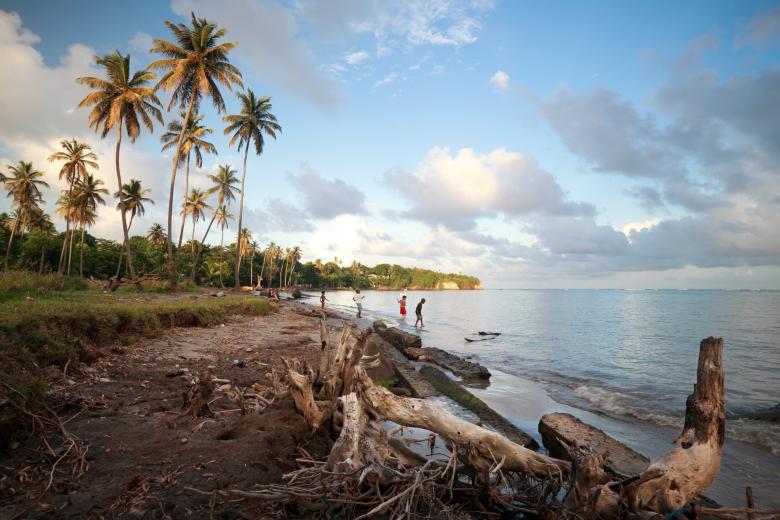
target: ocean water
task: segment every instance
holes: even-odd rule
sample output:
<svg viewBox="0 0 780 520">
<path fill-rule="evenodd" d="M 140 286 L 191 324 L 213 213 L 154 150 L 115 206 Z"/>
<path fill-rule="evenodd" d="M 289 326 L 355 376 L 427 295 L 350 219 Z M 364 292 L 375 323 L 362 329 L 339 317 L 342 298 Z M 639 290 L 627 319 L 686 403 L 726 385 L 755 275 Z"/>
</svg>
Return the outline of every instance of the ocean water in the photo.
<svg viewBox="0 0 780 520">
<path fill-rule="evenodd" d="M 400 321 L 397 302 L 400 292 L 364 291 L 364 316 L 380 318 L 414 333 L 414 307 L 422 296 L 428 301 L 424 306 L 425 327 L 420 333 L 425 345 L 473 357 L 486 367 L 537 382 L 553 400 L 576 408 L 609 415 L 628 417 L 651 424 L 681 427 L 686 399 L 695 383 L 699 341 L 708 336 L 724 337 L 729 438 L 750 442 L 774 455 L 780 455 L 780 423 L 745 419 L 747 415 L 780 406 L 780 291 L 576 290 L 487 290 L 483 291 L 408 291 L 408 318 Z M 331 307 L 354 312 L 350 291 L 327 292 Z M 502 332 L 495 340 L 469 343 L 462 338 L 478 331 Z"/>
</svg>

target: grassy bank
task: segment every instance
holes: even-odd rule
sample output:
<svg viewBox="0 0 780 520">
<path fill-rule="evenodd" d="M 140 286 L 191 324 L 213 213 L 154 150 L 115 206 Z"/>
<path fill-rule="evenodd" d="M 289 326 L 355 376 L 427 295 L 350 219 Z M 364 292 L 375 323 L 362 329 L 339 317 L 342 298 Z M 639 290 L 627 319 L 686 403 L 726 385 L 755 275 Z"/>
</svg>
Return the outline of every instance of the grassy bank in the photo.
<svg viewBox="0 0 780 520">
<path fill-rule="evenodd" d="M 100 354 L 102 348 L 118 343 L 129 345 L 138 338 L 159 336 L 166 330 L 178 326 L 192 327 L 218 324 L 231 314 L 262 315 L 273 311 L 273 307 L 267 300 L 241 295 L 231 295 L 221 298 L 208 297 L 206 293 L 171 295 L 130 291 L 104 293 L 84 282 L 52 275 L 41 276 L 30 273 L 3 273 L 0 277 L 0 378 L 25 398 L 34 401 L 45 395 L 46 384 L 40 372 L 50 365 L 62 367 L 69 362 L 90 361 Z"/>
</svg>

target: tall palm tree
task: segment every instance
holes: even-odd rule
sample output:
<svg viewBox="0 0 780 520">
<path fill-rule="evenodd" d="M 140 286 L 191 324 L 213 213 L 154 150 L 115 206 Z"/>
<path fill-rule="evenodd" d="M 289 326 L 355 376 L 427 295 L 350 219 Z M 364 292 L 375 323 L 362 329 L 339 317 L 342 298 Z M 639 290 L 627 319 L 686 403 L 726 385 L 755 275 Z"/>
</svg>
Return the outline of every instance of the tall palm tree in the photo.
<svg viewBox="0 0 780 520">
<path fill-rule="evenodd" d="M 281 289 L 283 285 L 283 279 L 286 283 L 286 272 L 288 268 L 291 251 L 290 247 L 284 250 L 284 258 L 282 266 L 282 269 L 280 269 L 279 288 Z"/>
<path fill-rule="evenodd" d="M 131 179 L 129 184 L 127 183 L 122 185 L 122 189 L 113 195 L 120 201 L 117 204 L 117 209 L 120 210 L 124 200 L 124 210 L 130 212 L 130 219 L 128 225 L 128 236 L 133 222 L 134 216 L 145 214 L 145 203 L 155 204 L 152 199 L 145 197 L 145 195 L 151 192 L 151 188 L 144 188 L 139 180 Z M 124 253 L 124 247 L 120 251 L 120 255 L 117 266 L 115 277 L 118 279 Z"/>
<path fill-rule="evenodd" d="M 147 240 L 154 245 L 158 246 L 164 244 L 166 241 L 166 236 L 163 227 L 159 224 L 155 222 L 150 228 L 146 236 Z"/>
<path fill-rule="evenodd" d="M 250 244 L 252 240 L 252 235 L 250 230 L 244 227 L 238 235 L 237 245 L 237 249 L 239 257 L 239 261 L 238 268 L 235 273 L 235 277 L 238 281 L 240 277 L 240 260 L 249 252 Z M 240 283 L 239 286 L 240 289 Z"/>
<path fill-rule="evenodd" d="M 260 279 L 261 281 L 260 285 L 262 286 L 262 281 L 266 263 L 269 257 L 272 250 L 276 245 L 274 242 L 270 242 L 268 246 L 263 253 L 263 263 L 261 267 Z M 270 283 L 271 277 L 269 277 L 269 289 L 271 285 Z"/>
<path fill-rule="evenodd" d="M 292 282 L 293 276 L 297 262 L 300 260 L 302 253 L 300 246 L 295 246 L 292 250 L 290 254 L 290 262 L 291 268 L 288 277 L 288 281 L 287 285 L 292 287 Z"/>
<path fill-rule="evenodd" d="M 234 86 L 242 86 L 240 71 L 229 62 L 228 54 L 237 44 L 233 42 L 218 43 L 226 34 L 226 30 L 205 19 L 199 19 L 192 13 L 190 27 L 182 23 L 176 24 L 166 20 L 165 24 L 173 34 L 175 43 L 159 39 L 154 40 L 151 52 L 160 54 L 165 57 L 150 64 L 150 68 L 165 71 L 157 86 L 173 93 L 167 109 L 177 106 L 186 109 L 173 158 L 169 197 L 167 254 L 171 264 L 170 275 L 170 283 L 173 288 L 176 283 L 176 274 L 173 263 L 172 226 L 175 177 L 182 154 L 182 146 L 188 122 L 204 96 L 210 96 L 219 114 L 225 110 L 224 100 L 219 90 L 218 83 L 231 91 Z"/>
<path fill-rule="evenodd" d="M 59 173 L 59 178 L 67 180 L 68 186 L 68 200 L 72 193 L 73 187 L 76 181 L 88 173 L 90 168 L 94 170 L 99 169 L 96 155 L 88 144 L 79 142 L 74 139 L 60 141 L 61 150 L 53 153 L 48 158 L 49 162 L 60 161 L 64 161 Z M 68 245 L 68 238 L 71 225 L 71 219 L 69 215 L 65 218 L 66 222 L 65 238 L 63 242 L 58 268 L 58 273 L 62 274 L 65 263 L 65 252 Z"/>
<path fill-rule="evenodd" d="M 258 243 L 253 240 L 250 245 L 250 286 L 255 287 L 254 277 L 253 275 L 254 257 L 257 251 Z"/>
<path fill-rule="evenodd" d="M 91 77 L 79 77 L 77 83 L 86 85 L 94 91 L 88 95 L 79 103 L 79 107 L 93 106 L 89 116 L 89 126 L 100 132 L 104 139 L 112 129 L 116 128 L 117 138 L 115 153 L 115 167 L 117 178 L 117 189 L 121 191 L 122 183 L 119 160 L 123 123 L 131 142 L 135 142 L 140 132 L 142 122 L 150 132 L 154 131 L 152 116 L 162 123 L 161 104 L 153 90 L 147 86 L 149 82 L 156 78 L 155 74 L 145 69 L 130 74 L 130 55 L 123 56 L 117 50 L 112 54 L 94 57 L 96 64 L 103 68 L 106 79 Z M 124 242 L 130 279 L 135 279 L 135 272 L 133 267 L 125 208 L 120 209 L 122 222 Z"/>
<path fill-rule="evenodd" d="M 238 181 L 235 170 L 229 164 L 219 165 L 217 173 L 208 175 L 213 184 L 208 193 L 217 193 L 217 203 L 214 212 L 204 235 L 203 239 L 198 247 L 192 266 L 192 274 L 191 276 L 194 280 L 194 275 L 202 248 L 213 224 L 218 212 L 225 205 L 235 200 L 235 196 L 238 191 L 237 185 Z"/>
<path fill-rule="evenodd" d="M 225 205 L 221 205 L 215 214 L 216 220 L 221 230 L 220 255 L 220 267 L 219 276 L 221 288 L 224 288 L 224 284 L 221 266 L 223 265 L 224 241 L 224 230 L 228 222 L 234 218 L 234 216 Z"/>
<path fill-rule="evenodd" d="M 203 136 L 213 133 L 213 129 L 205 127 L 202 123 L 204 116 L 200 115 L 193 115 L 187 122 L 180 150 L 182 156 L 180 160 L 186 158 L 185 183 L 183 201 L 183 207 L 189 194 L 189 175 L 191 155 L 194 151 L 196 168 L 202 167 L 202 152 L 216 154 L 217 150 L 213 143 L 204 140 Z M 181 134 L 185 114 L 181 114 L 182 121 L 172 121 L 168 124 L 167 131 L 161 138 L 163 151 L 177 147 L 179 135 Z M 185 222 L 182 218 L 177 248 L 181 247 Z"/>
<path fill-rule="evenodd" d="M 80 258 L 79 265 L 80 277 L 83 277 L 83 248 L 85 228 L 94 224 L 96 217 L 96 209 L 98 205 L 104 205 L 105 201 L 102 196 L 110 191 L 103 187 L 104 182 L 90 174 L 87 174 L 76 182 L 73 192 L 73 197 L 76 202 L 76 221 L 80 226 Z M 68 275 L 70 275 L 70 257 L 68 263 Z"/>
<path fill-rule="evenodd" d="M 245 93 L 239 93 L 238 97 L 241 103 L 241 110 L 239 114 L 225 116 L 223 120 L 228 124 L 224 131 L 225 136 L 234 133 L 228 145 L 232 146 L 238 141 L 238 152 L 244 146 L 244 152 L 238 225 L 239 233 L 242 228 L 243 204 L 245 189 L 246 167 L 248 153 L 250 144 L 254 143 L 256 155 L 261 155 L 265 144 L 264 133 L 276 139 L 276 132 L 281 132 L 281 127 L 277 122 L 275 115 L 271 113 L 272 106 L 270 97 L 257 98 L 251 88 Z M 240 256 L 237 251 L 236 258 L 236 271 L 239 267 Z M 235 287 L 239 289 L 239 282 L 236 278 Z"/>
<path fill-rule="evenodd" d="M 213 208 L 206 202 L 209 194 L 204 191 L 193 187 L 187 200 L 183 211 L 185 218 L 188 214 L 192 220 L 191 252 L 193 260 L 192 280 L 194 281 L 195 238 L 194 236 L 196 223 L 202 218 L 205 218 L 205 211 Z"/>
<path fill-rule="evenodd" d="M 4 269 L 7 270 L 13 241 L 17 230 L 23 232 L 28 224 L 31 214 L 43 200 L 40 188 L 50 186 L 42 180 L 43 172 L 35 170 L 31 162 L 19 161 L 18 165 L 9 165 L 8 169 L 11 174 L 10 176 L 2 175 L 2 181 L 7 192 L 7 196 L 12 199 L 12 204 L 16 209 L 16 214 L 9 238 L 4 263 Z"/>
</svg>

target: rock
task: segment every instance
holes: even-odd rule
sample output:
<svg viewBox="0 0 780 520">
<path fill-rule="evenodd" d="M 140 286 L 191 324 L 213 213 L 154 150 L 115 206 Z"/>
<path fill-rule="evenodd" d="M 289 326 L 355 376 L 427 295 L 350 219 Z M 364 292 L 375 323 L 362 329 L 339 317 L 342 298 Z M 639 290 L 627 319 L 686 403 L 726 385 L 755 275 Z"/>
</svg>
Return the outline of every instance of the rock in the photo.
<svg viewBox="0 0 780 520">
<path fill-rule="evenodd" d="M 479 364 L 461 358 L 438 348 L 408 348 L 405 353 L 410 359 L 429 362 L 440 366 L 451 371 L 458 376 L 464 379 L 473 380 L 482 380 L 489 379 L 491 375 L 487 368 Z"/>
<path fill-rule="evenodd" d="M 303 298 L 302 292 L 298 289 L 296 288 L 291 293 L 293 298 L 298 299 Z"/>
<path fill-rule="evenodd" d="M 396 370 L 393 364 L 387 356 L 383 353 L 379 342 L 384 340 L 372 334 L 367 341 L 364 352 L 364 357 L 372 357 L 376 356 L 376 360 L 371 363 L 367 366 L 366 371 L 369 376 L 375 383 L 384 382 L 394 383 L 398 378 Z"/>
<path fill-rule="evenodd" d="M 422 348 L 422 342 L 420 337 L 403 331 L 395 327 L 389 328 L 382 322 L 378 320 L 374 322 L 373 327 L 376 333 L 385 340 L 403 352 L 408 348 Z"/>
<path fill-rule="evenodd" d="M 167 377 L 171 378 L 189 374 L 189 369 L 187 368 L 181 368 L 174 371 L 166 373 L 166 377 Z"/>
<path fill-rule="evenodd" d="M 553 457 L 572 461 L 575 452 L 581 449 L 589 449 L 595 454 L 605 457 L 604 467 L 612 473 L 626 476 L 637 475 L 643 472 L 650 463 L 650 459 L 642 455 L 598 429 L 582 421 L 570 414 L 562 413 L 552 413 L 543 416 L 539 423 L 538 430 L 541 435 L 545 446 Z"/>
<path fill-rule="evenodd" d="M 237 360 L 233 360 L 233 366 L 237 367 L 238 368 L 245 368 L 245 362 L 242 360 L 235 359 Z"/>
<path fill-rule="evenodd" d="M 225 297 L 225 293 L 223 291 L 219 291 L 217 292 L 212 294 L 213 297 Z"/>
<path fill-rule="evenodd" d="M 475 396 L 459 383 L 450 379 L 440 370 L 431 366 L 422 366 L 419 372 L 435 389 L 477 415 L 484 424 L 499 432 L 510 440 L 529 449 L 538 449 L 538 443 L 529 435 L 515 426 L 505 418 L 496 412 L 480 399 Z"/>
<path fill-rule="evenodd" d="M 188 438 L 184 437 L 183 436 L 180 440 L 181 444 L 185 444 L 188 443 Z"/>
</svg>

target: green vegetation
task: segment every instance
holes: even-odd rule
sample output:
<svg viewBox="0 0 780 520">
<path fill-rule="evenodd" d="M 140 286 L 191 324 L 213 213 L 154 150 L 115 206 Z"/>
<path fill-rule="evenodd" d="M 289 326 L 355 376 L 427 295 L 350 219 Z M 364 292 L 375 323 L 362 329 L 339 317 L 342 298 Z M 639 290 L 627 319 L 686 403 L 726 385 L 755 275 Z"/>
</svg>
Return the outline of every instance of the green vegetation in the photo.
<svg viewBox="0 0 780 520">
<path fill-rule="evenodd" d="M 99 353 L 99 349 L 116 343 L 130 344 L 140 337 L 155 337 L 174 326 L 208 326 L 218 324 L 231 314 L 262 315 L 273 311 L 274 307 L 266 300 L 240 295 L 215 298 L 211 297 L 178 299 L 127 291 L 106 294 L 94 289 L 82 280 L 54 275 L 39 275 L 31 273 L 6 272 L 0 275 L 0 379 L 16 390 L 28 401 L 43 398 L 46 386 L 40 371 L 49 366 L 63 367 L 69 362 L 94 360 Z"/>
</svg>

